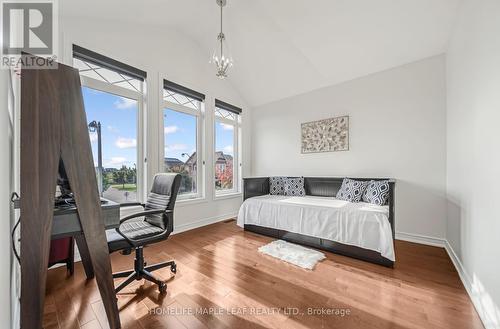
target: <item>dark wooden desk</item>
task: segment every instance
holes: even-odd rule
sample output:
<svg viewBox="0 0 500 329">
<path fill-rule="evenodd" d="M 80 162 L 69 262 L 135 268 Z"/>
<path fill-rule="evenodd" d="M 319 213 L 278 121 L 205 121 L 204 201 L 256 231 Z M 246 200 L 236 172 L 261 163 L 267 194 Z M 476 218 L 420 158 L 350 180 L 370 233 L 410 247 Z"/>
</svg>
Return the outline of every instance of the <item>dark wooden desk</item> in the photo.
<svg viewBox="0 0 500 329">
<path fill-rule="evenodd" d="M 90 279 L 94 277 L 94 273 L 87 245 L 83 235 L 83 233 L 76 207 L 63 207 L 54 209 L 54 215 L 52 225 L 51 239 L 53 240 L 66 237 L 74 237 L 78 247 L 87 278 Z M 119 227 L 120 215 L 120 205 L 117 203 L 107 199 L 106 202 L 101 204 L 102 213 L 105 229 L 113 229 Z M 19 202 L 17 199 L 14 204 L 15 208 L 19 208 Z"/>
<path fill-rule="evenodd" d="M 56 239 L 70 236 L 74 236 L 82 233 L 82 230 L 76 207 L 69 208 L 54 208 L 54 216 L 52 226 L 51 238 Z M 101 206 L 104 224 L 106 229 L 116 228 L 119 226 L 120 214 L 120 205 L 112 201 L 106 199 L 106 203 L 101 204 Z"/>
<path fill-rule="evenodd" d="M 91 260 L 90 255 L 86 241 L 84 237 L 77 211 L 76 207 L 71 208 L 55 209 L 52 227 L 51 239 L 56 239 L 71 236 L 75 238 L 81 258 L 82 263 L 88 280 L 94 278 L 94 271 Z M 120 205 L 110 200 L 105 200 L 108 202 L 101 205 L 103 221 L 106 229 L 111 229 L 119 227 L 120 215 Z"/>
</svg>

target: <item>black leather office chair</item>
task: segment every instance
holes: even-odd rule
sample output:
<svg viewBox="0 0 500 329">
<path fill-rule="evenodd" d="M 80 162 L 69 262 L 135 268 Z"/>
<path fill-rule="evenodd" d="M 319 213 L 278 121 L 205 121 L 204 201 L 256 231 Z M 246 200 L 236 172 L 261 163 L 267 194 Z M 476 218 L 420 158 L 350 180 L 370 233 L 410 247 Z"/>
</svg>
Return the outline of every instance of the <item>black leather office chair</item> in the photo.
<svg viewBox="0 0 500 329">
<path fill-rule="evenodd" d="M 137 203 L 130 203 L 122 206 L 142 206 L 144 210 L 140 212 L 129 215 L 121 219 L 119 228 L 106 231 L 108 243 L 109 252 L 122 251 L 123 254 L 130 254 L 132 249 L 135 249 L 136 256 L 134 263 L 134 269 L 113 274 L 113 278 L 128 277 L 114 289 L 117 293 L 133 281 L 136 280 L 146 279 L 158 285 L 160 292 L 166 292 L 166 283 L 154 277 L 151 272 L 164 267 L 170 266 L 172 272 L 176 274 L 176 265 L 174 261 L 170 261 L 147 266 L 144 260 L 143 251 L 143 247 L 150 244 L 166 240 L 173 230 L 174 208 L 182 177 L 178 174 L 164 173 L 155 175 L 151 191 L 145 204 Z"/>
</svg>

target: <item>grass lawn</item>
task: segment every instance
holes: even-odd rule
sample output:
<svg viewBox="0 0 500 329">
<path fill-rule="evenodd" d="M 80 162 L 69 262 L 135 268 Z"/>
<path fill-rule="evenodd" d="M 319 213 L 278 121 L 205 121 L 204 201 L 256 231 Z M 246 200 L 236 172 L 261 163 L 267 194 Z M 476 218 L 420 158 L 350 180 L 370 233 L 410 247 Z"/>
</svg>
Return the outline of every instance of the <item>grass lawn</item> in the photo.
<svg viewBox="0 0 500 329">
<path fill-rule="evenodd" d="M 129 184 L 114 184 L 110 186 L 120 191 L 136 191 L 137 189 L 137 188 L 136 184 L 132 184 L 128 183 Z"/>
</svg>

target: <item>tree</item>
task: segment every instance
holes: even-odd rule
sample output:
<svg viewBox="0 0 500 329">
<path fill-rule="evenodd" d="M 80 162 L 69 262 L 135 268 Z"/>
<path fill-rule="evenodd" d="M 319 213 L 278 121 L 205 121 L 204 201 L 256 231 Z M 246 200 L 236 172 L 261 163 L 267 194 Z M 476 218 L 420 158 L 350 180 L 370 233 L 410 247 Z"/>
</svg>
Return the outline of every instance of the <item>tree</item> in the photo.
<svg viewBox="0 0 500 329">
<path fill-rule="evenodd" d="M 120 169 L 113 173 L 113 178 L 116 184 L 122 184 L 123 189 L 125 189 L 125 185 L 127 177 L 127 168 L 124 164 Z"/>
<path fill-rule="evenodd" d="M 113 174 L 112 172 L 105 172 L 103 175 L 103 191 L 106 191 L 109 187 L 114 181 Z"/>
<path fill-rule="evenodd" d="M 181 184 L 181 190 L 188 193 L 193 192 L 194 188 L 193 179 L 186 169 L 184 170 L 180 173 L 182 177 Z"/>
<path fill-rule="evenodd" d="M 126 173 L 126 179 L 127 183 L 134 184 L 135 184 L 136 180 L 136 168 L 127 168 Z"/>
<path fill-rule="evenodd" d="M 215 179 L 216 181 L 216 187 L 218 187 L 222 189 L 232 189 L 233 187 L 233 170 L 232 161 L 226 161 L 226 164 L 222 170 L 220 167 L 216 167 Z"/>
</svg>

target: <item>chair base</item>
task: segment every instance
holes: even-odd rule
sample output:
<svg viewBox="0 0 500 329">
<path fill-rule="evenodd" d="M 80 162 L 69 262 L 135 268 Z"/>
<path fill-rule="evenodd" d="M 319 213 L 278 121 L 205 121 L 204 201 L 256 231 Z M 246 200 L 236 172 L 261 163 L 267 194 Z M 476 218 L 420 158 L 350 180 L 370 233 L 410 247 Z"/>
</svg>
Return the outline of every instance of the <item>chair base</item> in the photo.
<svg viewBox="0 0 500 329">
<path fill-rule="evenodd" d="M 129 284 L 135 280 L 140 280 L 144 279 L 152 282 L 158 285 L 159 291 L 162 293 L 166 292 L 167 287 L 166 283 L 154 277 L 151 272 L 162 268 L 170 266 L 172 273 L 176 273 L 176 265 L 174 261 L 169 261 L 147 266 L 144 260 L 143 251 L 143 247 L 139 247 L 135 249 L 136 255 L 134 262 L 134 269 L 132 270 L 125 271 L 113 273 L 113 278 L 119 278 L 126 277 L 126 279 L 122 282 L 115 288 L 116 294 Z"/>
</svg>

